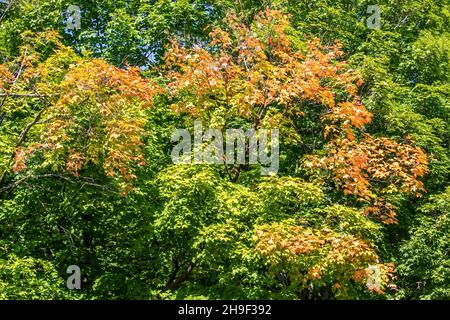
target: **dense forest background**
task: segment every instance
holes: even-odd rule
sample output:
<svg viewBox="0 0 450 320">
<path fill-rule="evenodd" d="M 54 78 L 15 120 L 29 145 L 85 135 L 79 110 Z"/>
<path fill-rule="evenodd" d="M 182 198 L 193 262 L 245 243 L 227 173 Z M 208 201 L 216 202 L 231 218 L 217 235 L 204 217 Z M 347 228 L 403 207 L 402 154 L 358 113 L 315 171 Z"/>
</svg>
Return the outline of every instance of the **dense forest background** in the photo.
<svg viewBox="0 0 450 320">
<path fill-rule="evenodd" d="M 0 299 L 450 299 L 450 81 L 450 4 L 448 0 L 275 0 L 271 1 L 199 0 L 6 0 L 0 1 Z M 201 120 L 205 128 L 276 128 L 280 130 L 280 168 L 277 176 L 262 176 L 259 165 L 173 164 L 171 135 L 178 127 L 192 131 L 195 120 Z M 81 291 L 66 288 L 69 265 L 79 265 L 82 275 Z M 380 7 L 380 28 L 367 28 L 371 4 Z M 72 28 L 69 6 L 80 7 L 80 28 Z"/>
</svg>

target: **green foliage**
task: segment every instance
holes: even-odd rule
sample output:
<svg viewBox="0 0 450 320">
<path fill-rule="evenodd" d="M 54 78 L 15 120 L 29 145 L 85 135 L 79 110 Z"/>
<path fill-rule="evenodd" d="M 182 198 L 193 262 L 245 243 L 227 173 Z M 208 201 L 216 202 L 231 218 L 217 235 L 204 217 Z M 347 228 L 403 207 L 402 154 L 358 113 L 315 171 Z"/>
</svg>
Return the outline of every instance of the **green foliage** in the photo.
<svg viewBox="0 0 450 320">
<path fill-rule="evenodd" d="M 67 299 L 70 297 L 68 293 L 64 288 L 64 282 L 59 276 L 52 263 L 47 261 L 31 258 L 19 258 L 14 255 L 10 255 L 4 258 L 0 258 L 0 300 L 52 300 Z"/>
<path fill-rule="evenodd" d="M 10 8 L 0 2 L 0 299 L 450 299 L 449 221 L 450 201 L 450 11 L 448 0 L 380 0 L 381 30 L 370 30 L 366 26 L 368 0 L 239 0 L 131 0 L 79 1 L 65 0 L 16 0 Z M 397 213 L 398 225 L 385 226 L 364 211 L 368 200 L 344 195 L 337 181 L 306 165 L 306 155 L 323 156 L 332 149 L 324 134 L 324 115 L 331 110 L 322 99 L 290 98 L 289 104 L 299 113 L 289 111 L 275 99 L 267 105 L 269 121 L 260 123 L 262 127 L 279 126 L 281 135 L 279 176 L 261 178 L 258 166 L 233 167 L 221 165 L 173 165 L 171 134 L 177 128 L 192 129 L 194 120 L 202 119 L 205 128 L 252 128 L 255 114 L 242 112 L 249 97 L 265 96 L 269 85 L 276 89 L 289 82 L 273 75 L 290 69 L 271 54 L 266 35 L 274 30 L 256 25 L 253 17 L 268 6 L 290 15 L 291 23 L 286 26 L 286 37 L 295 52 L 307 53 L 309 41 L 316 37 L 326 46 L 341 42 L 343 55 L 329 62 L 332 67 L 346 59 L 349 68 L 361 75 L 364 81 L 357 89 L 362 103 L 374 118 L 356 133 L 356 140 L 367 134 L 421 147 L 429 158 L 429 172 L 423 180 L 427 192 L 420 199 L 392 189 L 396 175 L 388 176 L 380 186 Z M 226 101 L 228 93 L 219 86 L 207 92 L 205 82 L 191 81 L 187 89 L 174 98 L 166 88 L 174 79 L 168 77 L 164 56 L 174 39 L 184 48 L 195 48 L 214 58 L 227 53 L 241 72 L 230 86 L 235 92 L 231 106 Z M 261 37 L 269 58 L 251 67 L 252 76 L 265 75 L 256 85 L 248 81 L 246 62 L 239 61 L 236 39 L 243 36 L 232 32 L 234 45 L 230 52 L 209 44 L 209 33 L 217 27 L 228 30 L 230 26 L 223 18 L 229 13 L 250 27 L 256 38 L 246 37 L 249 43 Z M 82 290 L 76 293 L 65 288 L 66 268 L 73 264 L 80 265 L 83 276 Z M 66 28 L 68 5 L 78 5 L 82 9 L 80 30 Z M 381 288 L 368 286 L 367 267 L 377 266 L 382 272 Z M 321 78 L 314 78 L 341 101 L 349 100 L 349 95 Z M 181 102 L 199 113 L 179 112 L 173 106 Z M 289 72 L 291 83 L 301 73 Z M 244 81 L 253 92 L 241 90 Z M 294 94 L 295 88 L 279 94 Z"/>
<path fill-rule="evenodd" d="M 430 197 L 430 202 L 424 205 L 420 209 L 420 215 L 417 219 L 417 223 L 412 229 L 410 233 L 410 238 L 402 246 L 400 250 L 401 263 L 398 267 L 398 272 L 400 276 L 399 281 L 404 284 L 403 289 L 399 293 L 400 297 L 411 299 L 448 299 L 450 296 L 450 290 L 449 286 L 450 280 L 450 221 L 449 217 L 450 207 L 450 188 L 447 188 L 445 192 Z"/>
</svg>

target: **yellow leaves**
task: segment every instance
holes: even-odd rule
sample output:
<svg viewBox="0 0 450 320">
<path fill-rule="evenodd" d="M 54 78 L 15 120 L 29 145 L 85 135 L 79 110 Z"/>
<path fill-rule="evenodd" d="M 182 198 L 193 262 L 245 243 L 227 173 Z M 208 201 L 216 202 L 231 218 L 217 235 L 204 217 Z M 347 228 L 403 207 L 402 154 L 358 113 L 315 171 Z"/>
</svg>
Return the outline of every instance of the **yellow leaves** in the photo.
<svg viewBox="0 0 450 320">
<path fill-rule="evenodd" d="M 64 162 L 66 171 L 78 177 L 85 166 L 89 164 L 102 166 L 108 176 L 117 180 L 122 192 L 129 192 L 132 187 L 131 181 L 137 178 L 133 171 L 135 166 L 141 166 L 145 164 L 141 148 L 142 144 L 141 137 L 147 120 L 142 110 L 153 106 L 154 96 L 162 92 L 161 88 L 149 80 L 141 76 L 139 70 L 135 68 L 119 69 L 101 60 L 79 59 L 70 59 L 71 65 L 64 65 L 65 55 L 59 51 L 32 69 L 33 73 L 39 83 L 41 89 L 52 94 L 47 101 L 48 105 L 42 119 L 46 127 L 41 136 L 39 142 L 17 150 L 13 169 L 16 173 L 24 169 L 26 158 L 33 154 L 41 153 L 45 160 L 44 165 Z M 54 78 L 55 72 L 60 76 L 59 81 L 51 84 L 46 84 L 46 77 Z M 52 64 L 57 61 L 61 61 L 56 70 Z M 59 45 L 60 50 L 65 51 L 64 47 Z"/>
<path fill-rule="evenodd" d="M 231 47 L 232 43 L 232 41 L 228 33 L 219 28 L 215 28 L 209 35 L 212 40 L 211 43 L 213 45 L 221 45 L 222 47 L 227 48 Z"/>
<path fill-rule="evenodd" d="M 333 92 L 329 91 L 325 91 L 321 93 L 321 100 L 322 104 L 331 108 L 334 108 L 335 104 L 334 96 Z"/>
<path fill-rule="evenodd" d="M 383 289 L 392 280 L 393 266 L 389 264 L 379 264 L 379 259 L 372 246 L 364 240 L 351 235 L 338 233 L 330 229 L 317 230 L 281 223 L 273 223 L 269 225 L 259 226 L 255 231 L 258 242 L 255 249 L 266 261 L 270 265 L 278 271 L 277 267 L 281 268 L 295 278 L 303 279 L 305 283 L 310 282 L 314 284 L 323 285 L 323 279 L 334 282 L 333 289 L 338 290 L 344 289 L 351 279 L 364 284 L 368 281 L 367 265 L 375 265 L 381 268 L 379 285 L 375 288 L 371 287 L 367 289 L 381 294 Z"/>
<path fill-rule="evenodd" d="M 126 70 L 114 67 L 101 60 L 87 60 L 79 63 L 68 72 L 61 84 L 61 91 L 64 91 L 67 95 L 61 97 L 61 104 L 76 103 L 84 100 L 88 94 L 94 94 L 93 98 L 97 98 L 100 94 L 104 94 L 103 107 L 112 107 L 117 99 L 121 99 L 122 103 L 117 105 L 118 107 L 123 106 L 123 103 L 133 103 L 138 101 L 143 103 L 142 107 L 151 107 L 153 104 L 153 97 L 158 93 L 162 92 L 160 88 L 149 80 L 141 77 L 139 71 L 133 67 Z M 112 111 L 107 108 L 106 113 Z"/>
</svg>

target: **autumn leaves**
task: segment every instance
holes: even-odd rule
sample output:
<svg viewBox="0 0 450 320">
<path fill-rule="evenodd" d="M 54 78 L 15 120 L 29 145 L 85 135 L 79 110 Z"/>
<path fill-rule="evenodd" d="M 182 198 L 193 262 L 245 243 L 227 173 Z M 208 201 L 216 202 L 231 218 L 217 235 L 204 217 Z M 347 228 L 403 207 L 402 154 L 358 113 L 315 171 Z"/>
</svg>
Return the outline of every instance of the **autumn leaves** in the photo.
<svg viewBox="0 0 450 320">
<path fill-rule="evenodd" d="M 325 169 L 325 177 L 332 179 L 345 195 L 353 195 L 367 205 L 366 213 L 373 213 L 386 223 L 396 223 L 394 206 L 384 196 L 397 192 L 410 193 L 420 197 L 424 185 L 418 179 L 427 172 L 427 156 L 409 140 L 401 143 L 382 137 L 373 137 L 363 129 L 371 123 L 372 115 L 362 104 L 358 91 L 363 82 L 359 75 L 342 60 L 343 53 L 338 45 L 325 47 L 316 39 L 308 42 L 305 48 L 297 48 L 289 34 L 289 22 L 286 16 L 277 11 L 268 10 L 257 15 L 252 26 L 245 25 L 235 16 L 229 15 L 225 24 L 229 26 L 229 31 L 218 28 L 211 32 L 211 42 L 208 50 L 202 47 L 187 49 L 176 43 L 168 50 L 165 67 L 169 70 L 168 76 L 171 81 L 168 85 L 173 101 L 172 107 L 175 111 L 210 120 L 216 111 L 222 108 L 223 125 L 237 117 L 245 118 L 253 128 L 291 126 L 295 119 L 302 116 L 304 103 L 317 103 L 317 113 L 322 114 L 324 138 L 328 139 L 327 156 L 312 156 L 304 163 L 308 166 Z"/>
<path fill-rule="evenodd" d="M 73 58 L 73 52 L 59 43 L 56 43 L 58 49 L 45 60 L 30 65 L 25 71 L 34 75 L 26 80 L 34 85 L 28 89 L 32 92 L 48 92 L 46 99 L 41 104 L 42 116 L 33 125 L 33 130 L 39 137 L 38 141 L 30 142 L 25 147 L 21 145 L 17 147 L 13 169 L 16 174 L 24 170 L 34 157 L 40 158 L 41 166 L 48 167 L 54 171 L 66 171 L 78 177 L 83 168 L 90 164 L 101 164 L 108 176 L 118 177 L 120 188 L 123 192 L 131 190 L 131 181 L 136 178 L 132 170 L 133 165 L 141 166 L 145 164 L 141 149 L 142 144 L 141 139 L 146 121 L 143 109 L 153 106 L 153 98 L 158 88 L 149 80 L 142 77 L 137 69 L 129 68 L 125 70 L 114 67 L 101 60 Z M 55 67 L 61 75 L 60 79 L 48 73 L 54 73 Z"/>
<path fill-rule="evenodd" d="M 318 105 L 317 112 L 322 114 L 324 138 L 329 140 L 326 157 L 311 156 L 304 165 L 323 169 L 345 194 L 355 196 L 363 202 L 369 203 L 366 212 L 376 214 L 386 223 L 395 223 L 395 208 L 383 196 L 396 192 L 412 193 L 419 196 L 424 186 L 419 180 L 427 171 L 427 158 L 421 149 L 413 146 L 411 141 L 401 143 L 382 137 L 373 137 L 363 129 L 370 124 L 372 115 L 363 107 L 357 88 L 363 84 L 360 77 L 342 61 L 343 53 L 338 46 L 323 47 L 318 40 L 308 41 L 304 47 L 293 41 L 289 33 L 289 18 L 278 11 L 268 9 L 258 14 L 250 26 L 243 23 L 237 16 L 229 15 L 227 19 L 228 30 L 217 28 L 212 31 L 210 43 L 192 48 L 184 48 L 174 41 L 166 54 L 164 66 L 159 69 L 160 78 L 152 80 L 142 77 L 139 70 L 133 68 L 119 69 L 99 60 L 78 57 L 71 49 L 63 45 L 55 33 L 37 34 L 35 47 L 29 41 L 22 49 L 23 56 L 18 63 L 0 66 L 0 91 L 9 100 L 15 94 L 44 96 L 39 110 L 29 127 L 40 138 L 16 146 L 15 159 L 12 169 L 16 174 L 25 170 L 31 156 L 39 156 L 41 164 L 50 166 L 54 170 L 65 170 L 77 176 L 87 164 L 100 164 L 108 176 L 119 178 L 121 189 L 128 193 L 132 188 L 132 182 L 135 178 L 134 168 L 145 164 L 141 149 L 141 139 L 146 121 L 143 109 L 152 107 L 157 95 L 167 96 L 171 101 L 172 109 L 177 113 L 190 115 L 201 120 L 210 121 L 220 109 L 223 129 L 236 118 L 244 119 L 252 129 L 287 127 L 303 114 L 302 105 L 308 101 Z"/>
<path fill-rule="evenodd" d="M 376 265 L 384 276 L 382 285 L 388 284 L 392 274 L 392 265 L 380 263 L 373 241 L 366 234 L 375 224 L 368 215 L 373 216 L 387 224 L 395 223 L 397 218 L 393 196 L 400 194 L 419 196 L 425 190 L 420 178 L 427 173 L 427 156 L 406 137 L 402 142 L 369 134 L 373 116 L 364 106 L 358 94 L 363 83 L 358 73 L 347 65 L 339 45 L 325 46 L 316 39 L 305 41 L 293 36 L 288 17 L 279 11 L 267 10 L 258 14 L 250 25 L 234 15 L 229 15 L 225 24 L 228 28 L 215 28 L 210 34 L 210 41 L 189 49 L 174 40 L 168 49 L 163 65 L 151 70 L 149 78 L 142 76 L 140 71 L 129 66 L 122 70 L 103 61 L 86 56 L 81 57 L 63 44 L 55 33 L 29 35 L 16 62 L 0 65 L 1 114 L 18 108 L 28 115 L 19 128 L 10 131 L 21 139 L 11 139 L 8 174 L 25 175 L 38 171 L 62 172 L 77 180 L 91 170 L 98 170 L 115 182 L 115 186 L 124 196 L 131 192 L 138 175 L 136 171 L 148 161 L 143 152 L 148 114 L 156 103 L 183 118 L 188 125 L 201 120 L 209 127 L 225 131 L 239 126 L 248 130 L 280 129 L 282 140 L 284 130 L 301 131 L 298 120 L 304 118 L 306 106 L 311 107 L 321 131 L 320 144 L 308 153 L 297 152 L 295 160 L 308 170 L 312 170 L 319 178 L 314 181 L 318 190 L 335 188 L 330 193 L 341 195 L 346 209 L 323 204 L 317 205 L 317 215 L 325 212 L 323 220 L 335 214 L 341 224 L 327 223 L 317 226 L 308 221 L 304 223 L 282 221 L 255 226 L 256 252 L 277 272 L 289 267 L 299 283 L 333 284 L 335 290 L 344 290 L 352 280 L 363 284 L 368 278 L 367 264 Z M 284 195 L 283 182 L 289 187 L 305 190 L 304 183 L 295 179 L 291 181 L 274 180 L 269 183 Z M 226 167 L 222 164 L 222 168 L 239 183 L 239 174 L 252 169 L 241 165 Z M 269 198 L 268 214 L 277 214 L 273 201 L 277 192 Z M 247 189 L 262 185 L 258 176 L 253 176 Z M 362 230 L 350 230 L 356 219 Z M 260 199 L 267 186 L 256 192 Z M 373 291 L 382 292 L 382 287 L 374 287 Z M 283 157 L 283 140 L 279 151 Z M 343 215 L 348 215 L 349 223 L 344 220 Z M 299 208 L 295 214 L 305 214 Z M 298 196 L 294 208 L 301 201 Z"/>
</svg>

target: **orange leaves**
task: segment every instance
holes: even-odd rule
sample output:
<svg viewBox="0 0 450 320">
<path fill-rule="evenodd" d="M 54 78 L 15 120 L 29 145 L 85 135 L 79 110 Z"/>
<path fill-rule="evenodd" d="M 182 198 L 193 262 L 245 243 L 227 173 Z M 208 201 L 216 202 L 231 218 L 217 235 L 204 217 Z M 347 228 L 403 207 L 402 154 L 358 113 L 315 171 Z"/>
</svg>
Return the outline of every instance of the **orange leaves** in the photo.
<svg viewBox="0 0 450 320">
<path fill-rule="evenodd" d="M 239 116 L 251 121 L 255 127 L 270 124 L 274 126 L 290 122 L 292 117 L 297 117 L 302 114 L 302 102 L 306 101 L 321 105 L 317 112 L 322 114 L 325 138 L 329 139 L 326 156 L 309 163 L 329 171 L 336 185 L 346 194 L 373 205 L 375 201 L 386 203 L 379 198 L 395 191 L 420 195 L 423 191 L 423 184 L 418 179 L 427 172 L 428 159 L 421 149 L 413 146 L 408 142 L 402 144 L 386 138 L 375 138 L 364 132 L 364 126 L 370 124 L 373 116 L 361 102 L 358 91 L 363 82 L 358 73 L 341 60 L 343 53 L 339 45 L 325 46 L 316 39 L 309 41 L 304 52 L 299 52 L 286 31 L 289 26 L 288 17 L 278 11 L 267 9 L 256 16 L 253 25 L 247 25 L 234 15 L 228 15 L 226 23 L 228 29 L 215 29 L 211 34 L 210 46 L 186 49 L 174 42 L 166 55 L 166 66 L 170 81 L 169 86 L 173 109 L 178 112 L 184 112 L 197 116 L 214 112 L 218 108 L 225 110 L 223 118 Z M 366 212 L 377 213 L 386 222 L 392 223 L 395 219 L 393 207 L 375 205 Z"/>
<path fill-rule="evenodd" d="M 397 224 L 398 222 L 397 218 L 396 217 L 395 207 L 384 199 L 380 197 L 374 202 L 374 204 L 373 205 L 365 209 L 364 214 L 367 215 L 371 214 L 380 219 L 383 223 L 388 224 Z"/>
<path fill-rule="evenodd" d="M 80 94 L 84 89 L 88 93 L 97 94 L 101 92 L 110 94 L 108 96 L 104 96 L 105 100 L 104 105 L 118 100 L 116 99 L 122 99 L 121 103 L 132 103 L 139 101 L 145 107 L 151 107 L 153 104 L 153 98 L 155 94 L 161 92 L 160 88 L 141 76 L 137 68 L 120 69 L 112 66 L 101 60 L 88 60 L 80 63 L 71 69 L 66 76 L 61 84 L 61 91 L 64 91 L 65 95 L 61 95 L 60 104 L 74 103 L 87 97 Z M 118 97 L 113 95 L 118 93 Z"/>
<path fill-rule="evenodd" d="M 9 84 L 13 81 L 14 77 L 6 65 L 0 65 L 0 92 L 5 90 Z"/>
<path fill-rule="evenodd" d="M 255 250 L 274 268 L 289 268 L 291 275 L 300 278 L 303 282 L 322 283 L 327 279 L 333 283 L 339 283 L 334 289 L 339 290 L 348 285 L 351 279 L 364 284 L 368 283 L 368 274 L 365 270 L 371 265 L 376 265 L 381 268 L 380 279 L 374 279 L 375 283 L 380 284 L 375 288 L 367 288 L 378 293 L 382 293 L 384 287 L 391 281 L 392 266 L 379 264 L 379 259 L 372 246 L 365 241 L 352 235 L 337 233 L 333 230 L 327 229 L 316 231 L 303 227 L 299 227 L 281 223 L 275 223 L 268 225 L 260 226 L 256 231 L 258 242 Z"/>
<path fill-rule="evenodd" d="M 55 125 L 52 136 L 68 136 L 72 146 L 83 140 L 76 150 L 88 149 L 83 162 L 103 160 L 103 167 L 109 176 L 115 176 L 120 177 L 127 183 L 136 178 L 132 173 L 132 164 L 144 165 L 141 149 L 142 142 L 140 138 L 143 134 L 146 121 L 141 109 L 153 106 L 153 96 L 159 92 L 159 88 L 146 79 L 141 77 L 138 70 L 131 68 L 124 70 L 111 66 L 100 60 L 94 60 L 81 63 L 69 71 L 61 84 L 61 89 L 63 93 L 49 113 L 51 119 L 66 119 L 64 126 L 58 125 L 56 120 L 50 120 L 48 127 Z M 80 151 L 73 150 L 68 158 L 67 169 L 72 172 L 76 173 L 80 170 L 83 163 Z M 44 135 L 43 140 L 50 139 L 53 137 Z M 78 132 L 77 136 L 71 136 L 70 132 Z"/>
<path fill-rule="evenodd" d="M 12 168 L 13 172 L 17 174 L 18 173 L 24 169 L 26 168 L 26 154 L 22 147 L 18 147 L 15 153 L 15 160 L 14 164 Z"/>
<path fill-rule="evenodd" d="M 323 120 L 330 120 L 334 123 L 340 123 L 340 127 L 345 133 L 349 133 L 354 128 L 361 129 L 363 125 L 370 123 L 372 119 L 372 114 L 365 109 L 357 99 L 351 102 L 349 101 L 338 103 L 336 107 L 331 108 L 331 113 L 325 116 Z"/>
<path fill-rule="evenodd" d="M 219 45 L 225 48 L 228 48 L 232 46 L 232 41 L 228 33 L 223 30 L 219 28 L 215 28 L 209 35 L 212 40 L 210 45 L 216 46 L 214 45 Z"/>
<path fill-rule="evenodd" d="M 79 177 L 79 172 L 82 167 L 84 159 L 83 155 L 73 150 L 71 150 L 67 160 L 67 164 L 66 167 L 67 171 L 73 173 L 74 176 Z"/>
<path fill-rule="evenodd" d="M 297 107 L 299 100 L 308 100 L 322 103 L 331 109 L 336 105 L 334 87 L 351 88 L 354 93 L 356 86 L 352 83 L 359 78 L 352 72 L 343 72 L 346 68 L 346 64 L 335 59 L 343 54 L 338 45 L 325 47 L 317 40 L 309 41 L 306 54 L 296 50 L 294 45 L 286 30 L 289 26 L 288 17 L 279 11 L 267 9 L 256 16 L 253 24 L 249 26 L 233 15 L 228 16 L 226 22 L 229 31 L 217 28 L 211 32 L 210 50 L 198 47 L 191 49 L 184 49 L 174 42 L 167 52 L 165 59 L 170 81 L 168 85 L 176 111 L 197 114 L 217 106 L 225 106 L 229 112 L 235 112 L 242 117 L 260 122 L 266 113 L 268 106 L 278 105 L 283 116 L 300 113 Z"/>
<path fill-rule="evenodd" d="M 321 268 L 317 266 L 315 266 L 308 270 L 307 276 L 311 279 L 313 280 L 317 280 L 321 278 L 322 276 Z"/>
<path fill-rule="evenodd" d="M 334 180 L 346 195 L 355 195 L 360 199 L 374 204 L 366 209 L 366 213 L 376 214 L 384 223 L 396 223 L 395 214 L 395 207 L 384 200 L 382 196 L 398 191 L 419 196 L 425 191 L 423 184 L 418 178 L 424 175 L 427 171 L 428 161 L 424 152 L 419 148 L 406 144 L 402 144 L 387 138 L 374 138 L 367 134 L 363 134 L 363 138 L 359 141 L 355 140 L 355 136 L 350 139 L 335 138 L 329 145 L 329 155 L 320 159 L 314 158 L 312 164 L 331 171 Z"/>
<path fill-rule="evenodd" d="M 331 108 L 334 108 L 335 104 L 334 94 L 330 91 L 325 91 L 321 93 L 321 102 L 322 104 Z"/>
<path fill-rule="evenodd" d="M 17 173 L 25 169 L 27 157 L 30 161 L 33 154 L 43 159 L 41 166 L 53 171 L 64 170 L 78 177 L 86 166 L 93 165 L 104 169 L 107 175 L 118 181 L 121 191 L 126 192 L 131 190 L 133 181 L 136 177 L 134 169 L 145 164 L 141 149 L 146 121 L 145 109 L 153 106 L 155 94 L 162 93 L 161 87 L 141 76 L 139 69 L 130 67 L 123 69 L 117 68 L 101 60 L 78 57 L 70 48 L 64 46 L 55 32 L 46 33 L 27 33 L 22 36 L 27 43 L 21 48 L 22 54 L 16 61 L 19 69 L 16 86 L 20 93 L 43 96 L 39 115 L 26 131 L 32 130 L 34 136 L 38 137 L 39 141 L 30 142 L 27 147 L 18 145 L 12 170 Z M 2 78 L 2 90 L 13 75 L 2 65 L 0 71 Z"/>
<path fill-rule="evenodd" d="M 112 66 L 101 60 L 79 60 L 66 69 L 60 82 L 52 84 L 51 89 L 52 94 L 48 101 L 49 105 L 40 125 L 42 129 L 39 143 L 32 143 L 23 151 L 20 147 L 16 154 L 14 169 L 17 172 L 25 168 L 25 154 L 42 153 L 46 159 L 45 164 L 52 166 L 53 170 L 63 168 L 77 177 L 87 164 L 101 165 L 109 177 L 113 177 L 119 181 L 121 190 L 127 193 L 131 188 L 131 182 L 137 177 L 133 173 L 134 167 L 146 164 L 141 149 L 146 119 L 143 109 L 153 106 L 154 96 L 162 91 L 159 87 L 149 80 L 142 77 L 138 69 L 133 68 L 121 69 Z M 49 64 L 45 62 L 35 69 L 44 73 Z M 62 162 L 66 165 L 61 167 Z"/>
<path fill-rule="evenodd" d="M 424 152 L 420 148 L 412 146 L 408 144 L 401 144 L 387 138 L 378 138 L 374 139 L 369 136 L 363 141 L 365 150 L 370 158 L 370 164 L 367 169 L 369 175 L 375 179 L 389 180 L 390 184 L 395 186 L 401 191 L 407 193 L 413 193 L 418 198 L 424 190 L 423 183 L 417 179 L 425 174 L 428 169 L 428 162 L 427 157 Z"/>
</svg>

